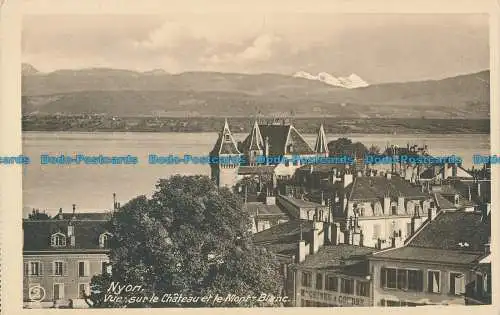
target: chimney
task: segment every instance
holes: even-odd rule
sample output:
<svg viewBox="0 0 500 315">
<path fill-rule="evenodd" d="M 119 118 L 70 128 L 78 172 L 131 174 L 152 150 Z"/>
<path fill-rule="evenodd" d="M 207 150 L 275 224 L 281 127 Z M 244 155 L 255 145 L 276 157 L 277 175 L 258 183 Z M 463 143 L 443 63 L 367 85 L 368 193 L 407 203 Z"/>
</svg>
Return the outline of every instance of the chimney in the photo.
<svg viewBox="0 0 500 315">
<path fill-rule="evenodd" d="M 390 207 L 391 201 L 389 196 L 387 192 L 384 196 L 383 203 L 383 209 L 384 215 L 390 215 Z"/>
<path fill-rule="evenodd" d="M 428 220 L 430 221 L 434 220 L 434 219 L 437 215 L 437 210 L 434 206 L 433 208 L 429 208 L 428 211 Z"/>
<path fill-rule="evenodd" d="M 386 173 L 386 177 L 389 181 L 391 178 L 392 174 L 389 172 Z"/>
<path fill-rule="evenodd" d="M 57 216 L 58 219 L 61 220 L 63 219 L 63 212 L 62 208 L 60 208 Z"/>
<path fill-rule="evenodd" d="M 477 196 L 480 197 L 481 195 L 481 191 L 480 186 L 481 188 L 481 182 L 478 181 L 477 184 Z"/>
<path fill-rule="evenodd" d="M 325 204 L 324 193 L 325 192 L 321 191 L 321 203 L 324 207 Z"/>
<path fill-rule="evenodd" d="M 310 254 L 314 254 L 318 252 L 319 248 L 322 244 L 320 244 L 319 232 L 322 226 L 322 222 L 318 222 L 314 217 L 313 223 L 313 227 L 311 231 L 312 235 L 311 234 Z"/>
<path fill-rule="evenodd" d="M 452 175 L 453 177 L 457 177 L 457 166 L 458 165 L 454 164 L 452 166 Z"/>
<path fill-rule="evenodd" d="M 266 205 L 275 205 L 276 203 L 276 197 L 274 196 L 266 196 L 266 202 L 265 200 Z"/>
<path fill-rule="evenodd" d="M 76 204 L 73 204 L 72 207 L 72 220 L 75 220 L 76 218 L 76 212 L 75 214 L 76 208 Z"/>
<path fill-rule="evenodd" d="M 397 214 L 402 214 L 406 213 L 405 205 L 404 203 L 405 199 L 404 196 L 398 196 L 397 207 Z"/>
<path fill-rule="evenodd" d="M 266 136 L 264 142 L 265 148 L 265 152 L 264 154 L 267 158 L 269 155 L 269 138 L 270 137 Z"/>
<path fill-rule="evenodd" d="M 116 212 L 117 208 L 116 193 L 113 193 L 113 210 L 115 210 Z"/>
<path fill-rule="evenodd" d="M 471 188 L 469 184 L 468 187 L 468 199 L 470 202 L 472 198 L 471 193 Z"/>
<path fill-rule="evenodd" d="M 443 175 L 443 179 L 445 179 L 449 178 L 451 174 L 450 173 L 450 168 L 448 163 L 444 163 Z"/>
<path fill-rule="evenodd" d="M 336 245 L 340 244 L 340 224 L 338 223 L 332 223 L 331 226 L 330 233 L 331 233 L 330 237 L 330 241 L 332 245 Z"/>
<path fill-rule="evenodd" d="M 306 252 L 306 248 L 305 241 L 301 239 L 299 242 L 298 247 L 297 263 L 300 263 L 304 261 L 306 257 L 307 253 Z"/>
<path fill-rule="evenodd" d="M 486 255 L 491 253 L 490 252 L 491 248 L 490 250 L 491 237 L 489 235 L 488 240 L 489 241 L 485 244 L 484 245 L 484 252 Z"/>
<path fill-rule="evenodd" d="M 353 175 L 351 174 L 346 173 L 345 172 L 343 181 L 344 183 L 344 188 L 351 184 L 353 181 Z"/>
</svg>

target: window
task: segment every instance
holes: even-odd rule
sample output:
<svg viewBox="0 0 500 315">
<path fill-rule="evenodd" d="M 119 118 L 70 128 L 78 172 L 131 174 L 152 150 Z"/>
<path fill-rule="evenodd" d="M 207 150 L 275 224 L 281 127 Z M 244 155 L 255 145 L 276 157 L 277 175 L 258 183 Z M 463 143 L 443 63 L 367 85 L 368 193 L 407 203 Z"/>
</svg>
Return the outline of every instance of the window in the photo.
<svg viewBox="0 0 500 315">
<path fill-rule="evenodd" d="M 392 205 L 392 215 L 397 215 L 397 206 L 396 205 Z"/>
<path fill-rule="evenodd" d="M 354 280 L 350 279 L 341 279 L 341 293 L 350 294 L 354 294 Z"/>
<path fill-rule="evenodd" d="M 389 268 L 382 268 L 381 273 L 381 287 L 385 288 L 394 289 L 406 290 L 413 291 L 423 291 L 423 272 L 420 270 L 412 270 Z"/>
<path fill-rule="evenodd" d="M 59 261 L 57 261 L 53 263 L 53 275 L 60 276 L 64 275 L 63 274 L 63 262 Z"/>
<path fill-rule="evenodd" d="M 29 274 L 33 276 L 37 276 L 42 275 L 42 266 L 40 262 L 30 262 L 30 267 L 29 265 L 30 271 L 29 269 Z"/>
<path fill-rule="evenodd" d="M 78 262 L 78 273 L 79 277 L 84 277 L 89 276 L 89 262 L 87 261 L 82 261 Z"/>
<path fill-rule="evenodd" d="M 230 141 L 230 136 L 231 135 L 227 134 L 225 136 L 225 141 L 228 142 Z"/>
<path fill-rule="evenodd" d="M 423 291 L 423 272 L 420 270 L 408 270 L 408 276 L 407 287 L 406 289 L 410 291 L 417 291 L 419 292 Z"/>
<path fill-rule="evenodd" d="M 99 246 L 102 248 L 109 248 L 109 244 L 110 238 L 111 235 L 108 233 L 104 233 L 99 236 Z"/>
<path fill-rule="evenodd" d="M 83 299 L 90 294 L 90 287 L 88 283 L 80 283 L 79 286 L 79 298 L 82 299 Z"/>
<path fill-rule="evenodd" d="M 485 285 L 484 286 L 485 282 L 483 276 L 480 274 L 476 274 L 476 290 L 477 294 L 481 296 L 484 293 Z"/>
<path fill-rule="evenodd" d="M 28 263 L 24 263 L 24 275 L 27 276 L 29 275 L 29 265 Z"/>
<path fill-rule="evenodd" d="M 303 272 L 302 275 L 302 286 L 305 287 L 311 287 L 311 273 L 307 272 Z"/>
<path fill-rule="evenodd" d="M 323 274 L 319 273 L 316 276 L 316 289 L 321 290 L 323 290 Z"/>
<path fill-rule="evenodd" d="M 459 295 L 463 294 L 465 291 L 465 286 L 464 275 L 461 273 L 457 273 L 451 272 L 449 278 L 450 279 L 449 286 L 450 290 L 450 294 Z"/>
<path fill-rule="evenodd" d="M 374 224 L 373 227 L 373 239 L 379 239 L 380 237 L 381 232 L 381 228 L 380 224 Z"/>
<path fill-rule="evenodd" d="M 407 237 L 411 236 L 412 232 L 412 223 L 407 223 L 406 226 L 406 235 Z"/>
<path fill-rule="evenodd" d="M 358 281 L 356 285 L 356 294 L 359 296 L 366 296 L 366 297 L 370 296 L 370 289 L 369 282 L 364 282 Z"/>
<path fill-rule="evenodd" d="M 51 236 L 51 246 L 54 247 L 62 247 L 66 246 L 66 238 L 64 234 L 60 233 L 56 233 Z"/>
<path fill-rule="evenodd" d="M 438 271 L 428 271 L 428 292 L 433 293 L 439 293 L 441 292 L 440 283 L 440 272 Z"/>
<path fill-rule="evenodd" d="M 331 291 L 338 291 L 338 278 L 333 276 L 327 276 L 326 285 L 326 290 Z"/>
<path fill-rule="evenodd" d="M 64 299 L 64 284 L 56 283 L 53 286 L 53 299 L 56 300 Z"/>
</svg>

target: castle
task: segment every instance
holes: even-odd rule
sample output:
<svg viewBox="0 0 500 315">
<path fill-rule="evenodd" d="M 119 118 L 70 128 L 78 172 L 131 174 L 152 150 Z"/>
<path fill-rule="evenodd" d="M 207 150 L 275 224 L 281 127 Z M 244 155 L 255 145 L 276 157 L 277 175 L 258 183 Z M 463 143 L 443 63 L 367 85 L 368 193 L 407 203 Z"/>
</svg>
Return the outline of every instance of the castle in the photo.
<svg viewBox="0 0 500 315">
<path fill-rule="evenodd" d="M 292 160 L 293 156 L 307 157 L 328 156 L 328 146 L 323 126 L 322 124 L 318 130 L 314 148 L 312 148 L 292 124 L 284 120 L 271 123 L 260 123 L 256 121 L 247 137 L 241 142 L 236 142 L 230 130 L 227 119 L 209 156 L 218 158 L 219 163 L 211 163 L 211 177 L 219 187 L 234 187 L 237 182 L 246 177 L 265 177 L 273 181 L 275 188 L 277 179 L 290 178 L 301 165 L 300 161 L 280 163 L 259 161 L 259 158 L 281 157 Z M 242 163 L 233 163 L 228 161 L 237 161 L 241 159 Z"/>
</svg>

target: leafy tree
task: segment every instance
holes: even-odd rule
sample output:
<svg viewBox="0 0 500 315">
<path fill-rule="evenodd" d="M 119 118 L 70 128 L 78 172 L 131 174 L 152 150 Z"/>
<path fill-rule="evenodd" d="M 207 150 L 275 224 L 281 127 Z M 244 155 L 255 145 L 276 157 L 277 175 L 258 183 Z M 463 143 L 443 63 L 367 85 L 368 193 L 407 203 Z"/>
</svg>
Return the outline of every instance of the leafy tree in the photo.
<svg viewBox="0 0 500 315">
<path fill-rule="evenodd" d="M 335 140 L 328 143 L 329 155 L 332 156 L 346 155 L 362 157 L 369 151 L 361 142 L 357 142 L 353 143 L 351 139 L 345 138 L 339 138 Z"/>
<path fill-rule="evenodd" d="M 227 188 L 217 188 L 207 176 L 182 176 L 178 175 L 166 180 L 160 180 L 152 197 L 139 196 L 129 202 L 114 213 L 109 224 L 109 229 L 112 234 L 110 259 L 112 267 L 112 274 L 96 276 L 92 280 L 92 292 L 89 298 L 89 304 L 95 307 L 180 307 L 194 307 L 263 306 L 268 304 L 253 300 L 243 303 L 206 304 L 200 301 L 188 304 L 176 303 L 141 303 L 111 302 L 103 300 L 112 281 L 142 286 L 141 296 L 150 296 L 153 292 L 161 298 L 166 293 L 197 297 L 234 294 L 240 296 L 258 296 L 263 293 L 281 296 L 282 282 L 277 263 L 271 254 L 256 247 L 252 243 L 249 218 L 242 210 L 241 200 Z M 138 293 L 122 294 L 125 300 Z"/>
</svg>

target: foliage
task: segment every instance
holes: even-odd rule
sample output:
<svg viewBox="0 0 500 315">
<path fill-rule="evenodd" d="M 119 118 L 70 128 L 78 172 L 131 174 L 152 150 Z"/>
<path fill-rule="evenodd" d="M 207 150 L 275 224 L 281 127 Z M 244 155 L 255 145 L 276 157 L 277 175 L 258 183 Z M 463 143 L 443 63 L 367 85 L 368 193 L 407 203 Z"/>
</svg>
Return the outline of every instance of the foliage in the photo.
<svg viewBox="0 0 500 315">
<path fill-rule="evenodd" d="M 113 271 L 111 276 L 98 276 L 93 278 L 92 285 L 94 290 L 89 299 L 95 307 L 141 307 L 150 306 L 154 307 L 257 306 L 264 304 L 251 301 L 247 305 L 234 303 L 214 305 L 199 302 L 188 304 L 171 303 L 167 304 L 157 303 L 150 305 L 146 303 L 104 303 L 104 293 L 109 288 L 112 281 L 142 286 L 141 296 L 150 296 L 153 292 L 158 296 L 168 293 L 199 297 L 218 294 L 224 296 L 231 294 L 241 296 L 267 294 L 280 295 L 282 280 L 275 261 L 269 253 L 264 252 L 252 244 L 249 218 L 242 210 L 241 199 L 226 188 L 217 188 L 207 176 L 182 176 L 178 175 L 166 180 L 160 180 L 152 197 L 140 196 L 130 201 L 115 212 L 109 224 L 109 229 L 112 234 L 110 259 Z M 132 295 L 120 294 L 127 298 Z"/>
<path fill-rule="evenodd" d="M 351 139 L 345 138 L 339 138 L 335 140 L 328 143 L 329 154 L 330 156 L 349 155 L 355 157 L 355 156 L 362 157 L 369 151 L 361 142 L 357 142 L 353 143 Z"/>
</svg>

